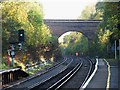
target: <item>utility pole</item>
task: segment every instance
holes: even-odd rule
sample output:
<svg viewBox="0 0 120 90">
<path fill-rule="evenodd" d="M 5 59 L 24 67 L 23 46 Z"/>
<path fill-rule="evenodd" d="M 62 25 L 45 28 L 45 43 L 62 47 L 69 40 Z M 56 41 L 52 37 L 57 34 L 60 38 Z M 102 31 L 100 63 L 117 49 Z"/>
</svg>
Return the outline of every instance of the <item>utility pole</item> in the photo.
<svg viewBox="0 0 120 90">
<path fill-rule="evenodd" d="M 12 66 L 14 66 L 14 60 L 15 54 L 14 49 L 14 45 L 12 43 L 12 49 L 11 53 L 12 61 Z"/>
<path fill-rule="evenodd" d="M 119 40 L 119 60 L 120 58 L 120 38 Z"/>
<path fill-rule="evenodd" d="M 115 41 L 115 59 L 117 59 L 117 54 L 116 43 L 116 39 Z"/>
</svg>

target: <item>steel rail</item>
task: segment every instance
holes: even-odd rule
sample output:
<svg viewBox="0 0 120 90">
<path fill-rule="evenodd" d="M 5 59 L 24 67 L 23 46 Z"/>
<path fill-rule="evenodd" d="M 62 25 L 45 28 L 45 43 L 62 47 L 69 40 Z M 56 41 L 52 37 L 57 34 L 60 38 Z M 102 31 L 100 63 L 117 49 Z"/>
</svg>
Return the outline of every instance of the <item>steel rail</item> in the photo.
<svg viewBox="0 0 120 90">
<path fill-rule="evenodd" d="M 48 88 L 47 90 L 53 89 L 56 90 L 58 89 L 63 85 L 71 78 L 72 78 L 81 67 L 83 65 L 83 61 L 80 63 L 76 65 L 78 66 L 76 66 L 67 74 L 57 82 Z"/>
<path fill-rule="evenodd" d="M 48 78 L 41 82 L 36 83 L 30 86 L 23 90 L 29 90 L 34 88 L 40 85 L 41 84 L 42 84 L 53 78 L 66 70 L 73 61 L 73 59 L 72 59 L 69 64 L 64 67 L 59 73 Z"/>
<path fill-rule="evenodd" d="M 57 67 L 58 67 L 66 62 L 68 59 L 64 59 L 66 60 L 64 61 L 63 62 L 56 65 L 52 67 L 41 73 L 37 74 L 33 76 L 23 80 L 14 84 L 3 88 L 2 90 L 14 87 L 15 86 L 19 85 L 25 82 L 27 82 L 32 79 L 37 78 L 37 77 L 46 73 L 52 70 Z"/>
<path fill-rule="evenodd" d="M 96 59 L 96 61 L 95 68 L 90 76 L 86 82 L 81 89 L 80 87 L 79 90 L 84 90 L 87 86 L 91 80 L 94 76 L 98 68 L 98 59 Z"/>
<path fill-rule="evenodd" d="M 84 81 L 80 87 L 79 90 L 81 90 L 84 85 L 88 79 L 91 73 L 93 65 L 93 62 L 89 59 L 88 59 L 90 63 L 90 67 L 87 75 Z"/>
</svg>

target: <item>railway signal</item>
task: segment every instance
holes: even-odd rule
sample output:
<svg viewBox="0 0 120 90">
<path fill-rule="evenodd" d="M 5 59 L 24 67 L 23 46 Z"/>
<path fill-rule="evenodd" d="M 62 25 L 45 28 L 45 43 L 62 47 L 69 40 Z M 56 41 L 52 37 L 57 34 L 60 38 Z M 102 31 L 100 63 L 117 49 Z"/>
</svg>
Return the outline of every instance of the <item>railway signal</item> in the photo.
<svg viewBox="0 0 120 90">
<path fill-rule="evenodd" d="M 18 39 L 20 43 L 23 42 L 24 42 L 24 30 L 22 29 L 20 30 L 18 30 Z"/>
<path fill-rule="evenodd" d="M 76 56 L 78 56 L 78 52 L 76 52 Z"/>
<path fill-rule="evenodd" d="M 15 30 L 11 32 L 10 33 L 9 42 L 11 45 L 11 51 L 7 53 L 9 53 L 8 56 L 9 56 L 9 54 L 12 59 L 12 64 L 14 67 L 14 63 L 15 51 L 15 45 L 18 44 L 19 48 L 20 51 L 22 48 L 22 44 L 24 41 L 24 30 L 22 29 L 18 30 L 19 31 Z M 8 59 L 8 65 L 9 63 L 9 58 Z"/>
</svg>

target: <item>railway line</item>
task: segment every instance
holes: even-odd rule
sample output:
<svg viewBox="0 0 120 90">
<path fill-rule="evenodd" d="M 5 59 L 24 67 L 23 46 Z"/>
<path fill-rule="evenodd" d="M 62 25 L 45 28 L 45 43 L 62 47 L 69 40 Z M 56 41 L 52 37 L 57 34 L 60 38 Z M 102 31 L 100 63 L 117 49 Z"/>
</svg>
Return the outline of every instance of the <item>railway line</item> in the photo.
<svg viewBox="0 0 120 90">
<path fill-rule="evenodd" d="M 29 80 L 39 75 L 45 74 L 46 73 L 54 68 L 59 66 L 61 64 L 65 62 L 66 62 L 67 59 L 66 58 L 62 58 L 64 59 L 55 63 L 53 63 L 53 65 L 49 67 L 45 67 L 44 69 L 39 71 L 34 74 L 29 76 L 28 74 L 29 77 L 26 77 L 16 80 L 13 81 L 13 79 L 10 81 L 10 74 L 12 73 L 7 74 L 7 76 L 4 77 L 4 76 L 2 78 L 3 82 L 2 80 L 2 88 L 6 88 L 7 86 L 7 88 L 17 85 L 21 83 Z M 3 75 L 5 74 L 3 73 L 9 72 L 13 72 L 12 75 L 13 76 L 14 71 L 17 71 L 21 69 L 19 67 L 17 68 L 5 70 L 1 70 L 0 73 L 2 75 Z M 26 71 L 29 69 L 36 69 L 34 68 L 39 67 L 42 65 L 38 63 L 35 65 L 35 64 L 30 66 L 30 65 L 26 67 Z M 15 76 L 17 79 L 20 75 L 18 77 L 16 76 L 15 75 L 14 73 L 14 77 L 11 77 L 14 78 Z M 20 74 L 21 73 L 16 73 L 16 74 Z M 6 77 L 5 81 L 4 79 Z"/>
<path fill-rule="evenodd" d="M 44 81 L 45 78 L 49 78 L 51 75 L 52 77 L 53 70 L 55 72 L 56 70 L 56 74 L 57 73 L 69 65 L 72 61 L 68 59 L 65 59 L 64 61 L 58 64 L 53 67 L 52 67 L 49 69 L 41 73 L 39 73 L 22 81 L 16 83 L 12 85 L 6 86 L 8 87 L 3 88 L 3 90 L 10 90 L 11 88 L 11 90 L 15 88 L 24 88 L 34 84 L 38 82 L 40 78 L 41 80 L 40 79 L 41 83 L 43 79 Z M 50 73 L 50 76 L 49 75 Z"/>
<path fill-rule="evenodd" d="M 62 86 L 59 88 L 62 89 L 66 88 L 67 90 L 67 88 L 72 89 L 80 90 L 82 87 L 86 82 L 87 79 L 88 81 L 89 76 L 90 76 L 92 71 L 94 70 L 92 70 L 93 66 L 92 61 L 88 59 L 83 59 L 82 57 L 83 63 L 83 64 L 74 76 L 66 83 Z"/>
<path fill-rule="evenodd" d="M 70 64 L 72 65 L 69 65 L 66 69 L 55 76 L 54 76 L 45 82 L 41 84 L 37 85 L 39 86 L 28 88 L 34 90 L 39 90 L 40 88 L 45 89 L 53 89 L 57 86 L 63 83 L 63 81 L 65 81 L 69 76 L 70 78 L 70 74 L 71 76 L 73 72 L 74 74 L 74 71 L 79 67 L 77 66 L 81 66 L 82 65 L 81 60 L 79 61 L 77 60 L 76 62 L 75 60 Z"/>
<path fill-rule="evenodd" d="M 73 58 L 68 58 L 61 63 L 60 63 L 52 68 L 48 70 L 42 74 L 38 74 L 35 76 L 25 81 L 23 81 L 20 83 L 18 83 L 14 85 L 10 86 L 6 88 L 3 89 L 6 90 L 12 90 L 17 88 L 27 90 L 38 90 L 42 89 L 49 90 L 54 89 L 52 90 L 67 88 L 73 88 L 80 89 L 84 84 L 89 77 L 92 72 L 94 69 L 94 65 L 92 61 L 93 60 L 91 60 L 87 58 L 88 59 L 84 58 L 86 59 L 81 58 L 77 58 L 71 57 Z"/>
</svg>

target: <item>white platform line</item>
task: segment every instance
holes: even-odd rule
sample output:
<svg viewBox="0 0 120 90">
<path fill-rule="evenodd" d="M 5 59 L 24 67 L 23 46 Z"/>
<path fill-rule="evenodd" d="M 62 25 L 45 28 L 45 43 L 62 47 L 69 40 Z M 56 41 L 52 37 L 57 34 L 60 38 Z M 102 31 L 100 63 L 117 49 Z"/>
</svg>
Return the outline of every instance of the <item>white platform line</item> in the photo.
<svg viewBox="0 0 120 90">
<path fill-rule="evenodd" d="M 98 59 L 96 59 L 96 63 L 95 68 L 93 72 L 89 78 L 86 82 L 80 89 L 80 90 L 84 90 L 92 79 L 96 72 L 98 68 Z"/>
<path fill-rule="evenodd" d="M 110 78 L 111 74 L 110 67 L 109 63 L 106 61 L 106 59 L 103 60 L 107 63 L 108 69 L 108 76 L 107 81 L 106 90 L 109 90 L 110 86 Z"/>
</svg>

